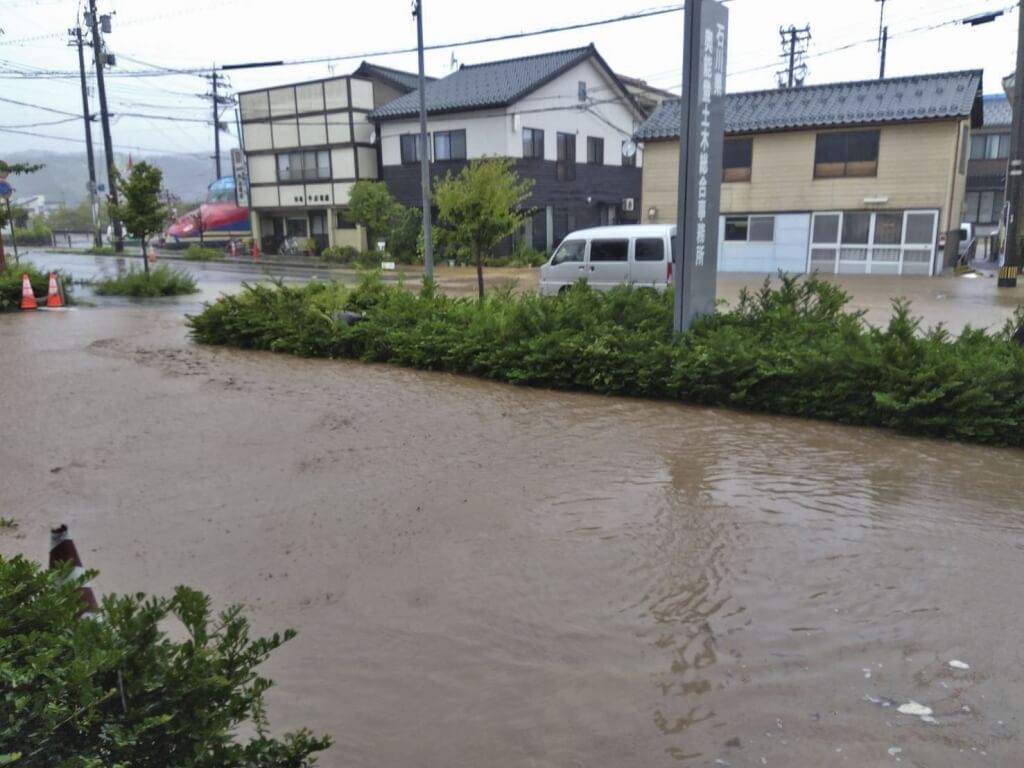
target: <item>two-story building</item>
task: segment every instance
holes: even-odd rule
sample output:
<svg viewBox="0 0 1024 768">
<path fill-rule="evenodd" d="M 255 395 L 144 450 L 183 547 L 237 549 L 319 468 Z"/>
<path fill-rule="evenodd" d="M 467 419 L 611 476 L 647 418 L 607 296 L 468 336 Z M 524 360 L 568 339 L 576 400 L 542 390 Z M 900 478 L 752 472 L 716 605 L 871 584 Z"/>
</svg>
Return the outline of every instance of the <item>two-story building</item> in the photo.
<svg viewBox="0 0 1024 768">
<path fill-rule="evenodd" d="M 967 190 L 965 195 L 962 221 L 975 224 L 975 234 L 979 239 L 978 258 L 993 257 L 996 252 L 999 227 L 1002 220 L 1008 165 L 1012 111 L 1007 97 L 1003 94 L 984 96 L 984 125 L 973 131 L 967 176 Z"/>
<path fill-rule="evenodd" d="M 638 221 L 642 159 L 631 139 L 645 117 L 632 94 L 592 46 L 462 67 L 458 71 L 426 85 L 431 179 L 458 172 L 470 160 L 487 156 L 513 157 L 517 174 L 536 181 L 528 205 L 536 211 L 522 236 L 527 246 L 548 251 L 571 230 L 588 226 Z M 376 124 L 381 177 L 392 193 L 406 206 L 421 207 L 419 96 L 418 89 L 374 110 L 369 117 Z"/>
<path fill-rule="evenodd" d="M 949 265 L 938 251 L 939 233 L 958 228 L 965 195 L 972 129 L 983 125 L 982 72 L 978 70 L 733 94 L 727 95 L 721 205 L 719 270 L 730 271 L 932 275 Z M 676 221 L 679 157 L 680 101 L 665 100 L 637 133 L 645 152 L 642 203 L 645 222 L 667 223 Z"/>
<path fill-rule="evenodd" d="M 415 75 L 364 62 L 352 76 L 336 77 L 239 93 L 242 145 L 247 159 L 250 185 L 250 214 L 254 238 L 266 252 L 275 252 L 286 237 L 294 237 L 301 243 L 312 237 L 320 248 L 344 245 L 365 249 L 365 233 L 347 222 L 343 213 L 355 181 L 379 179 L 378 156 L 373 124 L 367 118 L 371 111 L 411 91 L 418 81 Z"/>
</svg>

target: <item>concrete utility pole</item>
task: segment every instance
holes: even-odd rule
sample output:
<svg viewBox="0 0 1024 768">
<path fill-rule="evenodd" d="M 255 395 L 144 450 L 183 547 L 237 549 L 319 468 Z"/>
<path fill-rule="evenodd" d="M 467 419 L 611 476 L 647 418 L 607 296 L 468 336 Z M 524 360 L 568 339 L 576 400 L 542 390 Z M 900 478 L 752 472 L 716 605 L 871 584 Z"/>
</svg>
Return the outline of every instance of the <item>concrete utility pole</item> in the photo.
<svg viewBox="0 0 1024 768">
<path fill-rule="evenodd" d="M 219 104 L 218 91 L 218 75 L 215 65 L 212 72 L 212 93 L 214 133 L 215 160 L 216 178 L 220 179 L 222 174 L 221 167 L 220 136 Z"/>
<path fill-rule="evenodd" d="M 89 190 L 90 208 L 92 216 L 94 245 L 98 247 L 102 245 L 97 204 L 97 187 L 95 162 L 92 139 L 91 126 L 92 117 L 90 111 L 85 64 L 83 36 L 81 26 L 68 31 L 72 38 L 72 44 L 77 45 L 80 68 L 81 89 L 89 179 Z"/>
<path fill-rule="evenodd" d="M 886 25 L 882 30 L 881 49 L 880 70 L 879 79 L 884 79 L 885 77 L 886 56 L 887 52 L 888 28 Z"/>
<path fill-rule="evenodd" d="M 119 204 L 116 185 L 116 172 L 110 128 L 109 115 L 103 73 L 105 55 L 99 29 L 99 19 L 96 8 L 96 0 L 89 0 L 89 11 L 88 22 L 90 26 L 97 74 L 97 87 L 100 104 L 102 127 L 108 176 L 108 198 L 112 207 Z M 124 249 L 123 235 L 119 217 L 111 215 L 116 253 L 122 253 Z"/>
<path fill-rule="evenodd" d="M 802 85 L 807 75 L 807 67 L 805 59 L 811 38 L 810 26 L 806 25 L 801 29 L 791 25 L 788 29 L 780 27 L 779 31 L 782 48 L 782 57 L 786 68 L 777 73 L 779 88 L 791 88 Z"/>
<path fill-rule="evenodd" d="M 1012 95 L 1012 123 L 1009 170 L 1007 181 L 1007 190 L 1009 201 L 1009 213 L 1007 226 L 1006 255 L 1004 266 L 999 270 L 998 287 L 1016 287 L 1019 273 L 1024 260 L 1020 241 L 1021 235 L 1020 220 L 1022 213 L 1022 180 L 1024 180 L 1024 126 L 1024 95 L 1024 9 L 1018 1 L 1018 35 L 1016 67 Z"/>
<path fill-rule="evenodd" d="M 885 66 L 887 42 L 887 28 L 884 23 L 885 4 L 888 0 L 874 0 L 880 3 L 880 14 L 878 40 L 878 51 L 880 54 L 880 72 L 879 79 L 884 79 Z"/>
<path fill-rule="evenodd" d="M 423 0 L 413 0 L 413 14 L 417 20 L 418 62 L 420 130 L 420 150 L 424 248 L 424 277 L 429 280 L 433 279 L 432 223 L 429 167 L 430 159 L 430 149 L 428 141 L 426 100 L 425 93 L 425 73 L 422 12 Z"/>
</svg>

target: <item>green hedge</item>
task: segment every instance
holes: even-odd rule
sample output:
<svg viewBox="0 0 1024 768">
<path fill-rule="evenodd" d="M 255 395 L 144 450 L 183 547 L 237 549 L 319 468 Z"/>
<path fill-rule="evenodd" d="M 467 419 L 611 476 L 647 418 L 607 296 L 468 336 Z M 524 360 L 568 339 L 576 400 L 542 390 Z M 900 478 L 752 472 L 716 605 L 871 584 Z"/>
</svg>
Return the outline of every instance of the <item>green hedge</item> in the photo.
<svg viewBox="0 0 1024 768">
<path fill-rule="evenodd" d="M 355 290 L 327 282 L 291 288 L 280 284 L 249 286 L 189 319 L 192 335 L 198 342 L 321 357 L 342 357 L 469 374 L 524 385 L 666 399 L 861 425 L 881 426 L 908 433 L 1005 446 L 1024 446 L 1024 351 L 1008 341 L 1011 324 L 997 334 L 968 328 L 955 338 L 940 327 L 923 332 L 904 301 L 895 301 L 893 317 L 885 329 L 866 326 L 862 313 L 847 309 L 849 298 L 839 287 L 820 280 L 783 277 L 776 288 L 767 283 L 758 293 L 744 292 L 736 307 L 702 320 L 691 332 L 675 337 L 671 330 L 671 295 L 626 286 L 601 294 L 581 284 L 555 298 L 495 292 L 482 301 L 444 297 L 425 290 L 420 296 L 369 279 Z M 337 310 L 365 311 L 366 321 L 350 326 L 334 319 Z"/>
<path fill-rule="evenodd" d="M 100 296 L 126 296 L 136 298 L 151 298 L 192 294 L 199 291 L 194 276 L 187 272 L 173 269 L 161 264 L 147 272 L 142 269 L 134 269 L 118 276 L 98 281 L 94 284 L 94 292 Z"/>
<path fill-rule="evenodd" d="M 184 255 L 184 260 L 195 261 L 216 261 L 225 259 L 225 254 L 223 250 L 215 248 L 202 246 L 193 244 L 188 247 Z"/>
<path fill-rule="evenodd" d="M 41 271 L 35 267 L 27 263 L 19 265 L 8 263 L 7 270 L 0 270 L 0 311 L 20 310 L 22 294 L 22 276 L 28 274 L 37 300 L 40 305 L 45 304 L 49 291 L 49 273 Z M 59 272 L 57 274 L 67 303 L 71 303 L 72 282 L 70 276 Z"/>
</svg>

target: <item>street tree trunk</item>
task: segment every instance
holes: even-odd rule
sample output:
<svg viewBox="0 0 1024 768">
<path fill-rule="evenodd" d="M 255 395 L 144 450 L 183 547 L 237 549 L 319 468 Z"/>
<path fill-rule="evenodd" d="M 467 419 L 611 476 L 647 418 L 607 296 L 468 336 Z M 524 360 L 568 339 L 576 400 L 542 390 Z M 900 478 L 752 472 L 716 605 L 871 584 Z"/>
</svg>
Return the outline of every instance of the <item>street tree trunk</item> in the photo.
<svg viewBox="0 0 1024 768">
<path fill-rule="evenodd" d="M 474 241 L 472 244 L 472 252 L 476 266 L 478 287 L 478 295 L 480 300 L 482 301 L 484 297 L 484 282 L 483 275 L 482 252 L 478 243 Z"/>
<path fill-rule="evenodd" d="M 3 238 L 1 233 L 0 236 L 0 273 L 6 269 L 6 263 L 5 256 Z"/>
<path fill-rule="evenodd" d="M 142 253 L 142 257 L 144 265 L 144 272 L 148 275 L 150 270 L 147 249 L 147 237 L 146 233 L 143 233 L 141 239 Z"/>
</svg>

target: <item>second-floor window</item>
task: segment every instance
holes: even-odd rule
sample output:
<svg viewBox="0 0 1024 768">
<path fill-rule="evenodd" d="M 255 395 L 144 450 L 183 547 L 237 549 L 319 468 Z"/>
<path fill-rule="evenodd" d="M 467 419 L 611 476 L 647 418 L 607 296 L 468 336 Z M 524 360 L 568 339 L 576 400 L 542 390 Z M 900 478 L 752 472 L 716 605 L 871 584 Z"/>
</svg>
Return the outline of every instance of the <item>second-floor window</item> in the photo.
<svg viewBox="0 0 1024 768">
<path fill-rule="evenodd" d="M 977 135 L 971 138 L 970 160 L 991 160 L 1008 158 L 1009 154 L 1010 134 Z"/>
<path fill-rule="evenodd" d="M 724 141 L 723 152 L 723 182 L 746 182 L 751 180 L 752 172 L 752 148 L 753 138 L 728 138 Z"/>
<path fill-rule="evenodd" d="M 467 156 L 466 141 L 466 130 L 437 131 L 433 134 L 434 160 L 439 161 L 464 160 Z"/>
<path fill-rule="evenodd" d="M 878 129 L 868 130 L 818 133 L 816 140 L 814 178 L 855 177 L 870 177 L 877 176 L 880 133 Z"/>
<path fill-rule="evenodd" d="M 999 190 L 986 190 L 966 192 L 963 220 L 974 223 L 983 224 L 994 224 L 998 222 L 1002 213 L 1003 203 L 1003 192 Z"/>
<path fill-rule="evenodd" d="M 330 154 L 326 149 L 316 151 L 309 151 L 282 153 L 277 155 L 278 180 L 283 182 L 294 181 L 309 181 L 331 179 Z"/>
<path fill-rule="evenodd" d="M 587 137 L 587 160 L 588 164 L 600 165 L 604 163 L 604 142 L 603 138 L 591 137 Z"/>
<path fill-rule="evenodd" d="M 418 134 L 403 134 L 400 136 L 401 160 L 402 164 L 410 164 L 419 162 L 420 158 L 419 151 L 419 140 L 420 138 Z"/>
<path fill-rule="evenodd" d="M 626 146 L 632 142 L 628 141 L 622 141 L 621 157 L 622 155 L 622 167 L 636 167 L 637 161 L 637 150 L 634 144 L 631 153 L 627 154 Z"/>
<path fill-rule="evenodd" d="M 556 174 L 558 180 L 575 180 L 576 176 L 576 135 L 567 133 L 557 133 L 557 163 Z"/>
<path fill-rule="evenodd" d="M 544 131 L 530 128 L 523 128 L 523 157 L 527 158 L 544 159 Z"/>
</svg>

